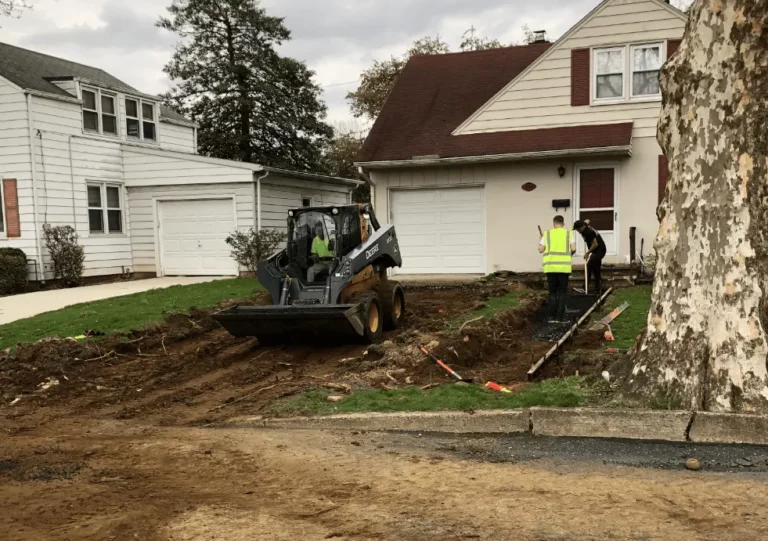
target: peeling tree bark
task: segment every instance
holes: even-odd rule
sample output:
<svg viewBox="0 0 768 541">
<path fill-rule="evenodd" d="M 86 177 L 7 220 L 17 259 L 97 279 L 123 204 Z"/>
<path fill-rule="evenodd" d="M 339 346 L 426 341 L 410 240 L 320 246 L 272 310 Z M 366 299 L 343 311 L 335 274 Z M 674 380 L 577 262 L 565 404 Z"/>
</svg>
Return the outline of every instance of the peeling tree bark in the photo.
<svg viewBox="0 0 768 541">
<path fill-rule="evenodd" d="M 768 410 L 768 133 L 768 0 L 695 0 L 681 47 L 662 71 L 663 110 L 659 124 L 659 141 L 669 160 L 670 174 L 666 197 L 659 210 L 660 228 L 655 243 L 658 260 L 647 331 L 623 385 L 628 393 L 666 399 L 672 404 L 696 410 Z"/>
</svg>

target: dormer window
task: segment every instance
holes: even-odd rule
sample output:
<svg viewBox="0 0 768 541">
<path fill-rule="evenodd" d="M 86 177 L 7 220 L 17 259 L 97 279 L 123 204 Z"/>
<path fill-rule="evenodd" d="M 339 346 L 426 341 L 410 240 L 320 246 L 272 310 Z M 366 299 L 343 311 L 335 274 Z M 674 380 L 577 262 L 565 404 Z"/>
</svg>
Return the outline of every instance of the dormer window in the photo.
<svg viewBox="0 0 768 541">
<path fill-rule="evenodd" d="M 82 92 L 83 110 L 83 124 L 84 130 L 108 135 L 118 135 L 118 126 L 116 112 L 116 96 L 98 89 L 89 89 L 83 88 Z"/>
<path fill-rule="evenodd" d="M 156 107 L 154 103 L 134 98 L 126 98 L 126 114 L 127 134 L 130 139 L 149 141 L 156 141 L 157 137 L 156 122 Z"/>
</svg>

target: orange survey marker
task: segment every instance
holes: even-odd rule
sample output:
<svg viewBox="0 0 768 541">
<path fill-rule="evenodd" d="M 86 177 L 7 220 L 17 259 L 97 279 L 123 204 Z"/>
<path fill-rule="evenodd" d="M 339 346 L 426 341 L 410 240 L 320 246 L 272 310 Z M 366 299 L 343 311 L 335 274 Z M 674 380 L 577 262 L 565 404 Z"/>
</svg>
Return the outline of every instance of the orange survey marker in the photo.
<svg viewBox="0 0 768 541">
<path fill-rule="evenodd" d="M 494 382 L 487 382 L 485 386 L 490 389 L 496 391 L 504 393 L 510 394 L 513 392 L 507 388 L 500 385 Z"/>
</svg>

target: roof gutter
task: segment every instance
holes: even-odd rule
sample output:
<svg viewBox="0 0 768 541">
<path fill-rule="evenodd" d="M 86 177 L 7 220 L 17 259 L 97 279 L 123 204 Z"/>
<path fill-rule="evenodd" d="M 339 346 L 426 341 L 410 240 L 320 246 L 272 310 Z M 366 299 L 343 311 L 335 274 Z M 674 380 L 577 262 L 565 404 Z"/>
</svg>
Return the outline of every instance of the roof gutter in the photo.
<svg viewBox="0 0 768 541">
<path fill-rule="evenodd" d="M 264 171 L 264 174 L 256 177 L 256 193 L 257 225 L 257 231 L 261 231 L 262 227 L 262 214 L 261 209 L 262 209 L 261 186 L 261 181 L 265 179 L 270 175 L 270 171 Z"/>
<path fill-rule="evenodd" d="M 359 180 L 312 173 L 302 172 L 264 166 L 262 170 L 297 178 L 335 184 L 344 184 L 350 186 L 357 187 L 366 182 Z"/>
<path fill-rule="evenodd" d="M 199 124 L 189 121 L 184 121 L 167 117 L 160 114 L 160 121 L 164 123 L 176 125 L 184 127 L 194 128 L 195 129 L 199 127 Z"/>
<path fill-rule="evenodd" d="M 81 105 L 83 100 L 74 97 L 70 97 L 47 92 L 30 89 L 27 88 L 22 91 L 28 96 L 30 95 L 44 98 L 54 100 L 66 102 Z"/>
<path fill-rule="evenodd" d="M 412 167 L 423 167 L 464 164 L 475 164 L 501 162 L 509 162 L 590 156 L 600 155 L 607 156 L 632 156 L 632 147 L 631 143 L 627 145 L 588 148 L 582 149 L 572 149 L 488 155 L 445 158 L 430 158 L 403 160 L 393 160 L 362 162 L 355 162 L 356 166 L 368 169 L 378 169 Z"/>
</svg>

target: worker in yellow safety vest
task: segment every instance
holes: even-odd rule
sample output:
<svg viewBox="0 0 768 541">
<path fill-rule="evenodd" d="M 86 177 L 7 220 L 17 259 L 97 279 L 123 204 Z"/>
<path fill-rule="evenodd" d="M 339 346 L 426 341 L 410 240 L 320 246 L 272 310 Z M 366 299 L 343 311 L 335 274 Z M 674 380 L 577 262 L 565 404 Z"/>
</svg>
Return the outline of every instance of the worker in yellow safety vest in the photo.
<svg viewBox="0 0 768 541">
<path fill-rule="evenodd" d="M 551 322 L 565 321 L 566 300 L 568 289 L 568 283 L 572 268 L 572 257 L 576 251 L 575 236 L 574 231 L 565 229 L 565 221 L 563 216 L 557 215 L 553 221 L 553 228 L 542 233 L 539 248 L 539 252 L 543 254 L 543 270 L 547 277 L 549 294 L 548 305 L 548 317 Z"/>
</svg>

